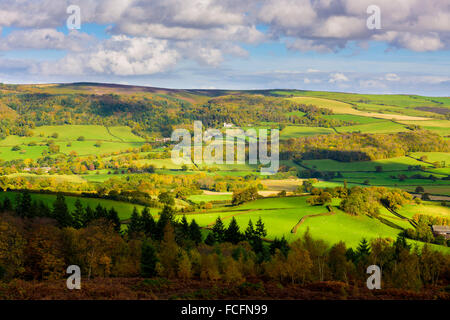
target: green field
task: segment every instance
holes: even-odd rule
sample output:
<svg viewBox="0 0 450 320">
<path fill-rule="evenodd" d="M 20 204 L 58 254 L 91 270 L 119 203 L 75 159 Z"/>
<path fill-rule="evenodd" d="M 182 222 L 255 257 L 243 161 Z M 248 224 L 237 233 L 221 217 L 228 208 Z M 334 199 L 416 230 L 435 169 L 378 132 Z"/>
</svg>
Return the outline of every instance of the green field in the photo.
<svg viewBox="0 0 450 320">
<path fill-rule="evenodd" d="M 268 231 L 267 239 L 285 236 L 288 241 L 294 240 L 303 234 L 309 228 L 313 237 L 324 240 L 331 244 L 343 241 L 350 247 L 356 247 L 362 238 L 373 239 L 378 237 L 395 239 L 401 230 L 383 223 L 377 219 L 366 216 L 352 216 L 343 212 L 336 207 L 338 203 L 337 199 L 333 199 L 333 210 L 336 214 L 306 218 L 304 223 L 299 227 L 296 234 L 290 232 L 303 216 L 327 213 L 327 209 L 322 206 L 311 206 L 306 201 L 307 197 L 286 197 L 284 198 L 269 198 L 256 200 L 236 207 L 225 207 L 221 209 L 211 209 L 205 213 L 191 214 L 186 216 L 189 221 L 193 219 L 202 226 L 212 225 L 219 216 L 224 220 L 226 227 L 231 220 L 231 216 L 234 216 L 242 231 L 244 231 L 250 218 L 254 223 L 261 217 Z M 397 217 L 385 209 L 381 207 L 380 217 L 404 229 L 412 227 L 410 223 Z M 428 203 L 423 205 L 431 211 L 437 208 L 449 209 Z M 450 252 L 450 248 L 433 245 L 436 249 Z M 421 242 L 411 241 L 411 243 L 421 246 Z"/>
<path fill-rule="evenodd" d="M 296 138 L 306 136 L 310 136 L 324 134 L 331 134 L 335 133 L 333 129 L 330 128 L 314 127 L 292 126 L 287 126 L 281 131 L 280 135 L 280 139 L 285 140 L 291 138 Z"/>
<path fill-rule="evenodd" d="M 207 202 L 216 201 L 231 201 L 233 195 L 229 194 L 202 194 L 198 195 L 192 195 L 187 198 L 195 203 Z"/>
<path fill-rule="evenodd" d="M 375 122 L 372 122 L 364 124 L 349 126 L 337 127 L 336 130 L 340 133 L 351 132 L 374 133 L 384 133 L 401 132 L 408 131 L 405 126 L 391 121 L 379 121 Z"/>
<path fill-rule="evenodd" d="M 408 204 L 401 208 L 398 213 L 406 217 L 411 218 L 416 214 L 420 214 L 434 216 L 440 216 L 450 218 L 450 207 L 444 207 L 432 202 L 424 201 L 420 204 Z"/>
<path fill-rule="evenodd" d="M 390 171 L 394 170 L 401 171 L 407 171 L 408 166 L 413 166 L 420 165 L 418 166 L 432 167 L 428 164 L 405 156 L 404 157 L 400 157 L 385 159 L 370 161 L 346 162 L 341 162 L 333 160 L 328 159 L 318 160 L 305 160 L 301 163 L 308 167 L 316 169 L 322 171 L 339 171 L 343 172 L 348 171 L 375 171 L 377 166 L 382 166 L 383 171 Z"/>
<path fill-rule="evenodd" d="M 7 161 L 18 159 L 36 159 L 43 156 L 42 154 L 44 150 L 48 150 L 47 141 L 52 140 L 57 145 L 59 145 L 61 153 L 69 154 L 73 150 L 80 156 L 93 155 L 99 155 L 107 153 L 117 152 L 142 146 L 145 140 L 135 135 L 131 132 L 131 128 L 123 126 L 113 127 L 106 127 L 98 125 L 65 125 L 63 126 L 44 126 L 38 127 L 33 130 L 34 135 L 31 137 L 22 137 L 11 135 L 0 141 L 0 159 Z M 20 146 L 20 150 L 16 151 L 10 150 L 14 146 Z M 84 141 L 78 141 L 78 137 L 84 137 Z M 32 142 L 37 145 L 31 146 L 27 145 Z M 101 146 L 94 146 L 99 142 Z"/>
</svg>

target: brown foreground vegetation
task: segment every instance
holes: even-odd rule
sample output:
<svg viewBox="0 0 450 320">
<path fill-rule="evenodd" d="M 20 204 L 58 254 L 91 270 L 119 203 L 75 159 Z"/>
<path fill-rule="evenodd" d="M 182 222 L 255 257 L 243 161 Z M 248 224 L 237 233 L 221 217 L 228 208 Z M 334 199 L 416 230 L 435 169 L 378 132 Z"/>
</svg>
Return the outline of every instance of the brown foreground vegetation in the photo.
<svg viewBox="0 0 450 320">
<path fill-rule="evenodd" d="M 290 284 L 282 285 L 276 282 L 261 282 L 257 280 L 243 283 L 238 285 L 232 285 L 228 283 L 197 280 L 168 280 L 161 278 L 144 279 L 140 278 L 98 278 L 89 280 L 83 280 L 81 290 L 67 290 L 65 280 L 32 281 L 16 280 L 0 285 L 0 299 L 20 300 L 128 300 L 147 299 L 151 300 L 194 299 L 276 299 L 321 300 L 350 300 L 354 299 L 363 300 L 433 300 L 437 299 L 450 300 L 450 293 L 443 288 L 436 287 L 424 289 L 420 292 L 400 289 L 391 289 L 369 290 L 361 284 L 357 285 L 336 281 L 330 281 L 311 283 L 307 285 Z"/>
</svg>

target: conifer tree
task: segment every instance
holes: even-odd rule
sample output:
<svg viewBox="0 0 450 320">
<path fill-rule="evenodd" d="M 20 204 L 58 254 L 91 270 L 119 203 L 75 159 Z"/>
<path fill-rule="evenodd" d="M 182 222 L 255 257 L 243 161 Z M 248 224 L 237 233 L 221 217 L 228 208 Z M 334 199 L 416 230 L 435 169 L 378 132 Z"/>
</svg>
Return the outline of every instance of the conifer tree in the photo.
<svg viewBox="0 0 450 320">
<path fill-rule="evenodd" d="M 9 212 L 13 210 L 13 206 L 11 201 L 9 197 L 5 197 L 4 201 L 3 202 L 2 211 L 5 212 Z"/>
<path fill-rule="evenodd" d="M 212 233 L 216 242 L 220 243 L 225 241 L 225 228 L 223 223 L 220 217 L 219 216 L 216 220 L 216 222 L 212 229 Z"/>
<path fill-rule="evenodd" d="M 359 244 L 356 252 L 357 256 L 359 259 L 367 257 L 370 255 L 370 248 L 369 244 L 365 238 L 363 238 Z"/>
<path fill-rule="evenodd" d="M 64 195 L 59 193 L 57 196 L 55 201 L 53 205 L 53 210 L 52 214 L 53 218 L 57 221 L 59 226 L 62 227 L 68 227 L 72 225 L 72 217 L 69 212 L 65 199 Z"/>
<path fill-rule="evenodd" d="M 240 231 L 239 227 L 235 218 L 233 217 L 228 227 L 225 232 L 225 240 L 234 244 L 236 244 L 242 240 L 242 235 Z"/>
<path fill-rule="evenodd" d="M 150 241 L 147 240 L 143 242 L 141 250 L 141 275 L 144 277 L 152 277 L 156 275 L 156 265 L 158 261 L 156 250 L 155 248 Z"/>
<path fill-rule="evenodd" d="M 84 216 L 85 212 L 82 204 L 79 198 L 78 200 L 78 197 L 75 203 L 75 209 L 72 214 L 73 218 L 73 227 L 77 229 L 79 229 L 83 227 L 84 221 Z"/>
<path fill-rule="evenodd" d="M 263 238 L 267 236 L 267 231 L 266 231 L 264 223 L 263 224 L 262 220 L 260 216 L 256 224 L 255 233 L 259 239 Z"/>
<path fill-rule="evenodd" d="M 116 232 L 120 232 L 121 226 L 121 221 L 118 215 L 118 212 L 113 208 L 115 207 L 111 207 L 111 208 L 108 212 L 108 218 L 112 223 Z"/>
<path fill-rule="evenodd" d="M 193 219 L 189 227 L 189 236 L 191 240 L 198 244 L 202 242 L 202 234 L 199 226 L 196 222 L 195 219 Z"/>
<path fill-rule="evenodd" d="M 145 206 L 141 213 L 141 217 L 143 226 L 143 230 L 146 235 L 146 236 L 150 236 L 154 235 L 155 231 L 156 224 L 153 217 L 150 212 L 149 208 Z"/>
<path fill-rule="evenodd" d="M 134 207 L 130 220 L 127 231 L 128 235 L 132 237 L 136 236 L 139 232 L 141 232 L 143 228 L 142 225 L 142 221 L 140 216 L 136 207 Z"/>
<path fill-rule="evenodd" d="M 173 224 L 174 215 L 175 211 L 172 206 L 166 205 L 165 205 L 156 224 L 156 228 L 155 237 L 158 240 L 162 240 L 164 235 L 164 230 L 168 223 L 169 224 Z"/>
<path fill-rule="evenodd" d="M 18 194 L 17 199 L 17 204 L 16 211 L 19 216 L 23 218 L 29 218 L 33 217 L 34 214 L 33 209 L 31 196 L 29 192 L 30 191 L 26 191 L 21 194 Z"/>
<path fill-rule="evenodd" d="M 245 237 L 247 241 L 252 241 L 254 239 L 255 235 L 255 232 L 251 218 L 248 223 L 248 225 L 245 231 Z"/>
<path fill-rule="evenodd" d="M 180 227 L 181 234 L 183 239 L 185 239 L 185 240 L 190 238 L 190 232 L 189 225 L 187 219 L 185 215 L 184 214 L 181 220 Z"/>
<path fill-rule="evenodd" d="M 215 237 L 213 233 L 214 232 L 209 232 L 205 240 L 205 244 L 210 245 L 208 246 L 213 246 L 215 243 L 216 242 Z"/>
<path fill-rule="evenodd" d="M 85 213 L 83 221 L 83 226 L 85 227 L 94 220 L 95 220 L 95 214 L 92 208 L 88 205 L 85 209 Z"/>
</svg>

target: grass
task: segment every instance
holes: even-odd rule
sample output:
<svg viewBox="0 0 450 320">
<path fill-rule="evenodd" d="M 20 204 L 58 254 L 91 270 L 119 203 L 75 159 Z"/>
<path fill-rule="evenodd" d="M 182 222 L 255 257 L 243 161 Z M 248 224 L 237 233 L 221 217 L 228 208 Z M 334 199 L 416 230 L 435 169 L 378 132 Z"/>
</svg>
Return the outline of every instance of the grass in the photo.
<svg viewBox="0 0 450 320">
<path fill-rule="evenodd" d="M 121 141 L 119 138 L 115 137 L 110 134 L 105 126 L 97 125 L 65 125 L 61 126 L 43 126 L 35 128 L 34 131 L 35 136 L 43 135 L 43 136 L 52 140 L 51 136 L 54 132 L 58 134 L 58 137 L 53 139 L 58 140 L 75 141 L 79 136 L 84 136 L 86 140 L 90 140 L 97 141 L 95 140 L 110 141 Z"/>
<path fill-rule="evenodd" d="M 52 175 L 46 174 L 38 175 L 30 173 L 13 173 L 5 176 L 9 178 L 20 177 L 31 177 L 37 179 L 41 179 L 50 178 L 57 182 L 79 183 L 83 183 L 87 182 L 81 177 L 83 176 L 75 175 Z"/>
<path fill-rule="evenodd" d="M 303 165 L 311 168 L 315 167 L 315 168 L 320 171 L 375 171 L 377 166 L 382 166 L 383 171 L 395 170 L 402 171 L 406 171 L 409 166 L 422 165 L 420 166 L 430 167 L 430 165 L 405 156 L 393 158 L 370 161 L 346 162 L 341 162 L 333 160 L 328 159 L 314 160 L 307 160 L 303 161 Z"/>
<path fill-rule="evenodd" d="M 224 219 L 224 223 L 227 227 L 233 215 L 243 232 L 251 218 L 254 224 L 260 217 L 265 224 L 268 233 L 267 238 L 271 239 L 284 236 L 289 241 L 293 241 L 305 233 L 308 228 L 314 238 L 323 239 L 331 245 L 343 240 L 348 247 L 356 248 L 363 237 L 369 240 L 380 237 L 395 239 L 401 231 L 386 224 L 377 219 L 366 216 L 352 216 L 341 211 L 336 207 L 332 207 L 336 215 L 330 215 L 307 218 L 299 228 L 296 234 L 291 233 L 292 228 L 306 215 L 326 213 L 327 209 L 322 206 L 311 206 L 306 201 L 307 197 L 286 197 L 282 198 L 268 198 L 260 199 L 235 207 L 225 207 L 221 209 L 214 208 L 204 213 L 186 215 L 189 221 L 193 219 L 202 226 L 212 225 L 219 216 Z M 380 217 L 402 228 L 407 228 L 411 227 L 408 221 L 400 219 L 385 209 L 381 207 Z M 433 245 L 433 248 L 444 251 L 450 251 L 449 248 Z M 423 246 L 421 242 L 409 241 L 416 245 Z M 333 199 L 333 206 L 338 204 L 338 199 Z"/>
<path fill-rule="evenodd" d="M 401 132 L 408 131 L 405 126 L 391 121 L 378 121 L 376 122 L 372 122 L 358 125 L 338 127 L 335 129 L 340 133 L 351 132 L 374 133 L 384 133 Z"/>
<path fill-rule="evenodd" d="M 142 146 L 145 140 L 135 135 L 131 132 L 131 128 L 124 126 L 111 127 L 107 128 L 99 125 L 65 125 L 63 126 L 44 126 L 38 127 L 33 130 L 34 136 L 30 137 L 9 136 L 0 141 L 0 159 L 7 161 L 18 159 L 36 159 L 42 156 L 42 152 L 49 149 L 46 145 L 48 140 L 53 140 L 56 144 L 60 146 L 60 152 L 68 155 L 71 151 L 75 151 L 80 155 L 97 155 L 121 151 Z M 11 148 L 17 145 L 21 146 L 21 150 L 12 152 Z M 31 142 L 35 142 L 36 146 L 27 146 Z M 84 141 L 77 140 L 80 136 L 84 137 Z M 95 146 L 96 142 L 100 142 L 100 146 Z M 56 138 L 51 136 L 56 133 Z"/>
<path fill-rule="evenodd" d="M 434 216 L 440 216 L 450 218 L 450 208 L 442 206 L 432 202 L 427 201 L 423 201 L 421 204 L 417 204 L 413 203 L 406 205 L 399 210 L 398 209 L 398 213 L 406 217 L 411 218 L 416 214 L 420 214 Z"/>
<path fill-rule="evenodd" d="M 117 137 L 120 140 L 124 142 L 142 142 L 146 140 L 141 137 L 137 136 L 131 132 L 131 128 L 127 126 L 117 126 L 115 127 L 109 127 L 107 128 L 109 132 L 113 137 Z"/>
<path fill-rule="evenodd" d="M 393 107 L 390 102 L 398 102 L 398 100 L 394 101 L 393 100 L 374 103 L 366 103 L 370 101 L 362 99 L 363 95 L 353 95 L 359 97 L 359 100 L 352 99 L 352 94 L 344 94 L 344 95 L 337 93 L 332 94 L 324 92 L 323 93 L 311 92 L 302 92 L 301 95 L 310 95 L 290 98 L 287 99 L 295 102 L 305 104 L 310 104 L 330 109 L 335 113 L 340 114 L 346 114 L 370 117 L 384 119 L 410 121 L 424 120 L 429 119 L 424 117 L 417 117 L 416 115 L 424 114 L 424 112 L 420 112 L 403 108 L 398 108 L 394 105 Z M 312 97 L 316 93 L 325 97 Z M 407 115 L 407 113 L 412 114 L 414 115 Z"/>
<path fill-rule="evenodd" d="M 426 161 L 429 162 L 433 162 L 440 161 L 438 162 L 445 161 L 446 165 L 450 165 L 450 153 L 438 152 L 417 152 L 409 154 L 412 157 L 418 159 L 423 156 L 427 157 Z"/>
<path fill-rule="evenodd" d="M 335 114 L 331 115 L 327 115 L 323 116 L 325 118 L 338 120 L 345 121 L 350 121 L 354 122 L 358 124 L 366 124 L 384 122 L 384 120 L 363 116 L 347 114 Z"/>
<path fill-rule="evenodd" d="M 216 201 L 231 201 L 232 197 L 232 194 L 202 194 L 200 195 L 192 195 L 187 198 L 195 203 L 196 203 Z"/>
<path fill-rule="evenodd" d="M 45 146 L 21 146 L 21 150 L 17 151 L 12 151 L 10 146 L 8 147 L 0 147 L 0 159 L 4 160 L 5 161 L 9 161 L 17 159 L 32 159 L 34 160 L 40 157 L 42 157 L 42 153 L 43 151 L 49 149 Z"/>
<path fill-rule="evenodd" d="M 418 125 L 424 129 L 426 129 L 439 134 L 442 136 L 449 136 L 450 134 L 450 128 L 449 121 L 447 120 L 431 120 L 427 121 L 399 121 L 403 124 L 408 125 Z"/>
<path fill-rule="evenodd" d="M 291 138 L 296 138 L 306 136 L 311 136 L 325 134 L 331 134 L 335 133 L 333 129 L 329 128 L 317 127 L 313 127 L 293 126 L 287 126 L 281 131 L 280 136 L 280 140 L 285 140 Z"/>
</svg>

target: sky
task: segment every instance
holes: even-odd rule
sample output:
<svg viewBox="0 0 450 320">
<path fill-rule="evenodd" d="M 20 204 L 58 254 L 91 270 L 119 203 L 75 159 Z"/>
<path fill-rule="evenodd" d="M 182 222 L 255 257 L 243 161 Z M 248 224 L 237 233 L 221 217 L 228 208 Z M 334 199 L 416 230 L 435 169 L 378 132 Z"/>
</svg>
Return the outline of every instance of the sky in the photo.
<svg viewBox="0 0 450 320">
<path fill-rule="evenodd" d="M 450 0 L 442 0 L 189 0 L 0 0 L 0 83 L 48 83 L 101 82 L 171 88 L 224 89 L 292 89 L 371 93 L 400 93 L 450 97 Z"/>
</svg>

